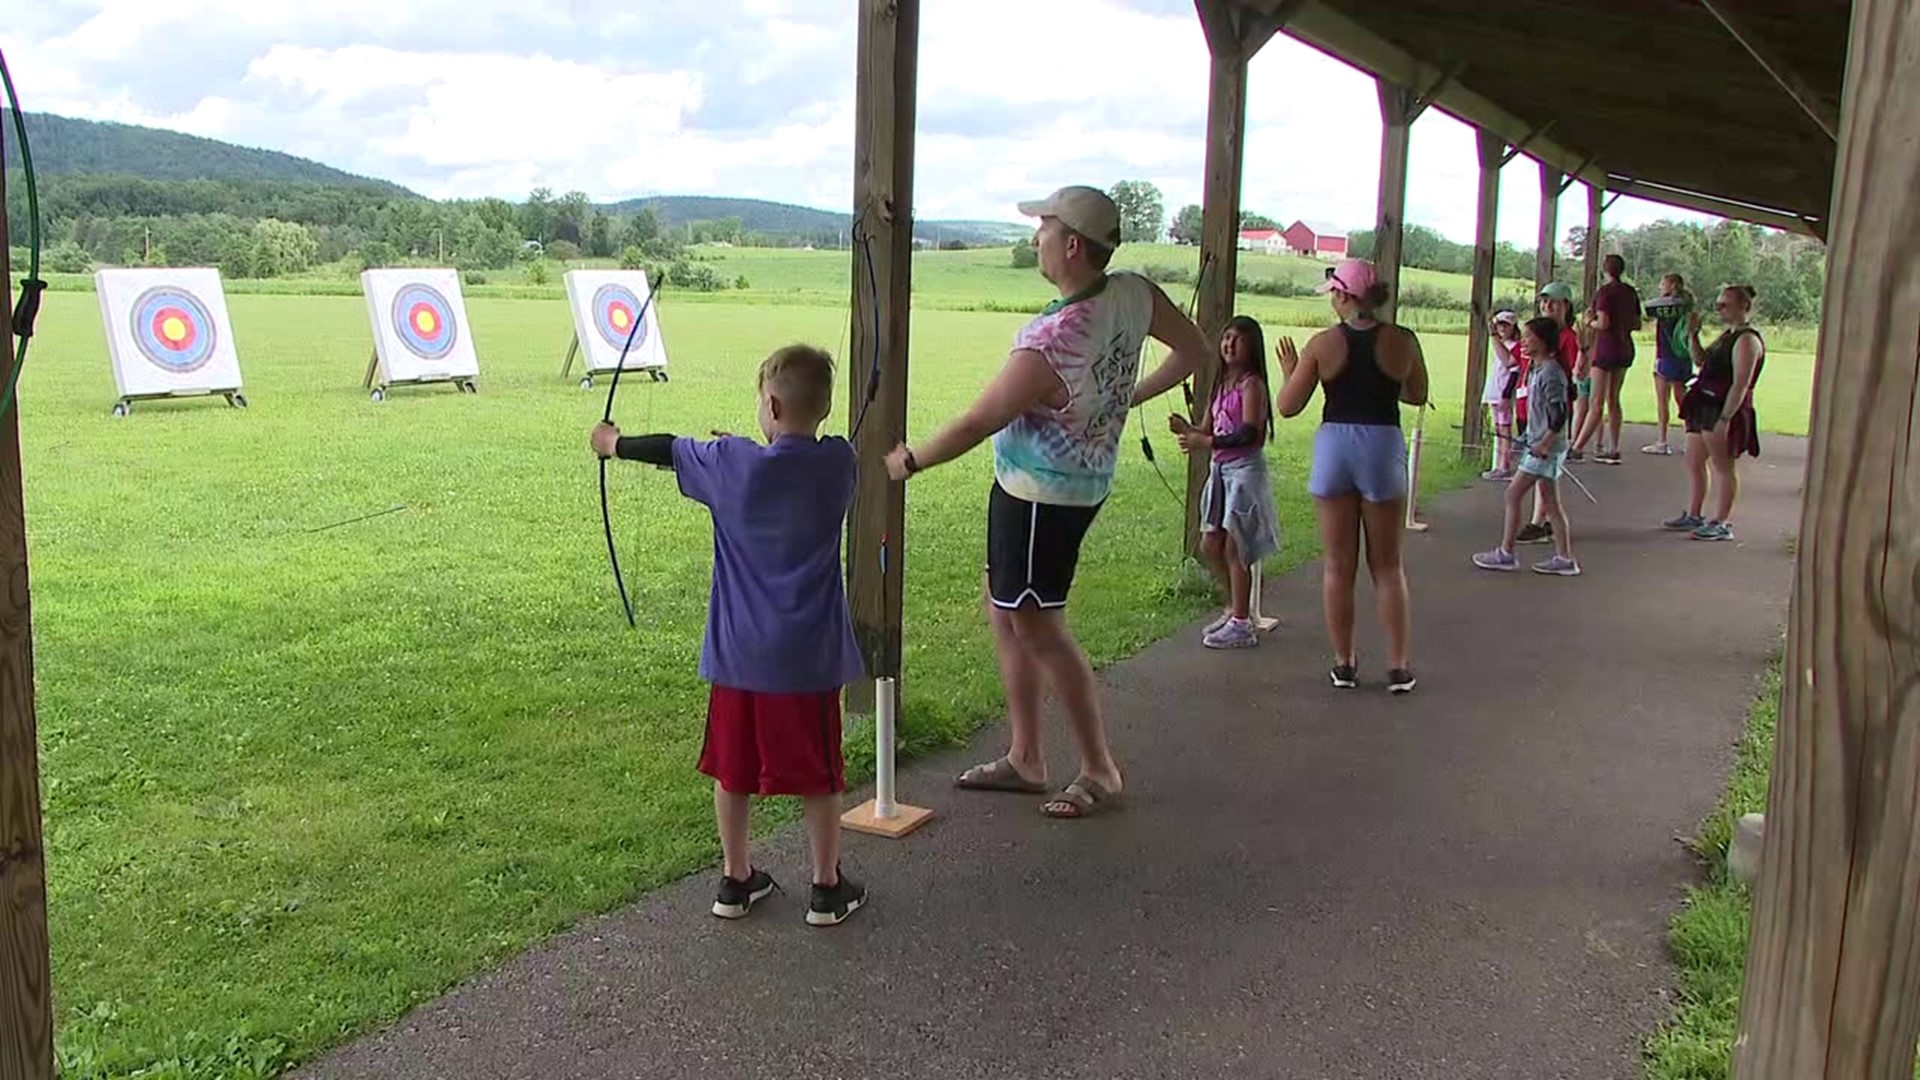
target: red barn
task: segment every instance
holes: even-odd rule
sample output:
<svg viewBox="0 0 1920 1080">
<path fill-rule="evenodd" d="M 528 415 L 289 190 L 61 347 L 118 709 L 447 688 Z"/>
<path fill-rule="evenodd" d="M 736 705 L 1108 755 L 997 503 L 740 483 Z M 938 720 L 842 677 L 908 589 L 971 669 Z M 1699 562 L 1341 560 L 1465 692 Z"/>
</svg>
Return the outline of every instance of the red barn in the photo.
<svg viewBox="0 0 1920 1080">
<path fill-rule="evenodd" d="M 1288 248 L 1295 253 L 1333 260 L 1347 257 L 1348 241 L 1346 231 L 1326 223 L 1297 220 L 1283 232 Z"/>
</svg>

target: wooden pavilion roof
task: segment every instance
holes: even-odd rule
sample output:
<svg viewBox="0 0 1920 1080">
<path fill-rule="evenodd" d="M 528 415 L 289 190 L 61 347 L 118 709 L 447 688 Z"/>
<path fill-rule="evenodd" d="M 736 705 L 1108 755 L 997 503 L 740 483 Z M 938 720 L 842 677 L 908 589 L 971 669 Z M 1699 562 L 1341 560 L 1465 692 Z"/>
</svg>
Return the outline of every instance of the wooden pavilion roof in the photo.
<svg viewBox="0 0 1920 1080">
<path fill-rule="evenodd" d="M 1573 0 L 1234 0 L 1252 13 L 1285 19 L 1284 32 L 1350 64 L 1432 96 L 1433 106 L 1503 136 L 1542 161 L 1614 191 L 1799 231 L 1824 232 L 1837 151 L 1834 138 L 1848 45 L 1851 0 L 1613 0 L 1607 5 Z"/>
</svg>

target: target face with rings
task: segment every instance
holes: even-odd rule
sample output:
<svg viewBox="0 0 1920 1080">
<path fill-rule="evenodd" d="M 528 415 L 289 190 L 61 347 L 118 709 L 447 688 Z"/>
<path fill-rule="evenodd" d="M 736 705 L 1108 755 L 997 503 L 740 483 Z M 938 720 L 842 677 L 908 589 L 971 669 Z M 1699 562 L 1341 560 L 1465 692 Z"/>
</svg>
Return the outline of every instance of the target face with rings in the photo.
<svg viewBox="0 0 1920 1080">
<path fill-rule="evenodd" d="M 458 329 L 453 308 L 443 294 L 433 286 L 410 282 L 396 291 L 391 308 L 391 322 L 395 335 L 403 346 L 414 354 L 427 359 L 439 359 L 448 355 L 458 342 Z"/>
<path fill-rule="evenodd" d="M 214 356 L 219 339 L 216 322 L 207 306 L 190 291 L 176 286 L 164 285 L 147 289 L 135 300 L 130 313 L 130 329 L 133 342 L 141 357 L 170 374 L 185 374 L 200 370 Z"/>
<path fill-rule="evenodd" d="M 640 316 L 642 303 L 631 289 L 622 284 L 606 284 L 597 289 L 592 298 L 591 307 L 595 327 L 604 341 L 617 351 L 627 347 L 630 335 L 633 349 L 638 351 L 647 341 L 649 331 L 643 320 L 636 331 L 635 322 Z"/>
</svg>

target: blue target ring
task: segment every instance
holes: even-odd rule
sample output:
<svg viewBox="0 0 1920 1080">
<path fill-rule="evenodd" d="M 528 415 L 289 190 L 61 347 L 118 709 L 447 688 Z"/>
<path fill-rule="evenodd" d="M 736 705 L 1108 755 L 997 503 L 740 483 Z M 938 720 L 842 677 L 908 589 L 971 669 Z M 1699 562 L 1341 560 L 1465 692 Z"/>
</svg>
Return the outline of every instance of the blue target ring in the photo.
<svg viewBox="0 0 1920 1080">
<path fill-rule="evenodd" d="M 428 285 L 413 283 L 404 286 L 396 292 L 390 311 L 392 327 L 400 342 L 411 352 L 425 359 L 438 359 L 446 356 L 453 350 L 458 338 L 458 330 L 452 306 L 440 291 Z"/>
<path fill-rule="evenodd" d="M 216 324 L 207 306 L 190 292 L 177 286 L 163 285 L 148 289 L 135 300 L 130 313 L 130 327 L 134 344 L 143 357 L 166 372 L 173 374 L 191 373 L 206 365 L 213 357 L 218 341 Z"/>
<path fill-rule="evenodd" d="M 606 284 L 597 289 L 591 301 L 591 309 L 595 328 L 606 343 L 616 350 L 626 348 L 630 334 L 634 349 L 643 346 L 648 339 L 649 331 L 643 319 L 635 333 L 635 320 L 640 319 L 642 303 L 630 288 L 617 284 Z"/>
</svg>

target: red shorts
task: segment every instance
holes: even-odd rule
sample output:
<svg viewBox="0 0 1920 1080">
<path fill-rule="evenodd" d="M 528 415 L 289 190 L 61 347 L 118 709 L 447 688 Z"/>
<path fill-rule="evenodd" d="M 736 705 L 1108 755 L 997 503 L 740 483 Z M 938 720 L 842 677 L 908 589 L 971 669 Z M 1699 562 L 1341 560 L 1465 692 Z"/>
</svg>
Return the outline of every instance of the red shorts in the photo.
<svg viewBox="0 0 1920 1080">
<path fill-rule="evenodd" d="M 697 769 L 716 780 L 724 790 L 737 794 L 778 795 L 816 795 L 842 792 L 846 789 L 841 741 L 842 716 L 839 691 L 792 694 L 752 692 L 715 685 L 711 690 L 705 741 Z"/>
</svg>

